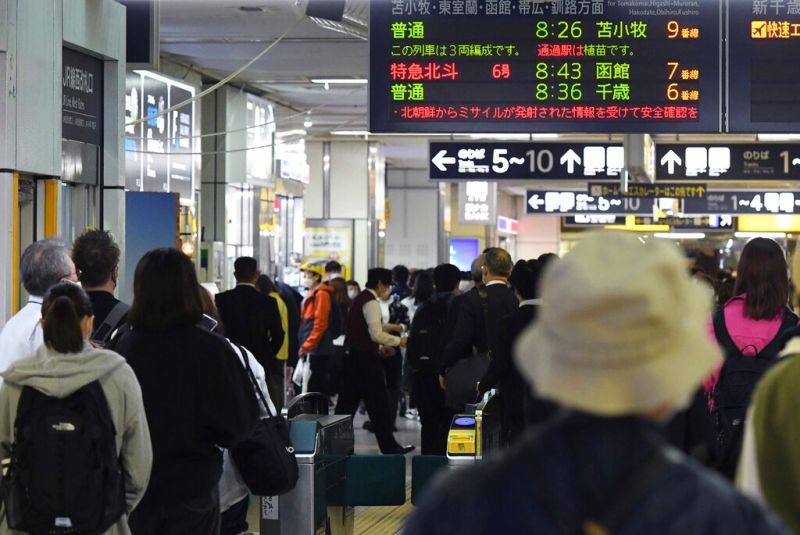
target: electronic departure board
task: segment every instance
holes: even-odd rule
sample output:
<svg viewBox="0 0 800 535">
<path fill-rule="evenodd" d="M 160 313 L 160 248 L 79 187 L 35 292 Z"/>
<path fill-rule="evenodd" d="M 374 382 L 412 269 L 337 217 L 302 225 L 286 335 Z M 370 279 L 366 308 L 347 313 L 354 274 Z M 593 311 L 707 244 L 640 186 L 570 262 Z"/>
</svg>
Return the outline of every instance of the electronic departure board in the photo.
<svg viewBox="0 0 800 535">
<path fill-rule="evenodd" d="M 720 1 L 704 0 L 558 0 L 553 2 L 528 0 L 388 0 L 370 2 L 370 131 L 375 132 L 644 132 L 717 132 L 721 129 L 720 64 Z"/>
<path fill-rule="evenodd" d="M 796 132 L 800 125 L 800 15 L 800 3 L 796 0 L 737 0 L 729 2 L 728 13 L 728 132 Z"/>
</svg>

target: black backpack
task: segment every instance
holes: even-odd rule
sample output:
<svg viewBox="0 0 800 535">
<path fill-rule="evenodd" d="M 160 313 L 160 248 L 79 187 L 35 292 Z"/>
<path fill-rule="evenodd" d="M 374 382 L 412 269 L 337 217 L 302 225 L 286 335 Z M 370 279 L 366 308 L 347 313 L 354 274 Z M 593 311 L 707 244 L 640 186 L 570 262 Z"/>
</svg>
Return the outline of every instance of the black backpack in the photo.
<svg viewBox="0 0 800 535">
<path fill-rule="evenodd" d="M 406 356 L 413 369 L 417 371 L 436 371 L 440 368 L 442 350 L 445 342 L 442 338 L 447 317 L 450 298 L 434 300 L 430 299 L 418 308 L 414 316 L 409 335 Z"/>
<path fill-rule="evenodd" d="M 726 327 L 724 317 L 724 309 L 720 308 L 714 315 L 713 322 L 717 340 L 724 353 L 725 359 L 717 382 L 712 393 L 714 404 L 712 415 L 716 434 L 715 447 L 716 469 L 733 479 L 741 451 L 745 419 L 751 396 L 758 382 L 771 366 L 777 362 L 779 354 L 792 334 L 798 321 L 798 317 L 786 308 L 778 333 L 772 341 L 754 356 L 745 356 L 733 341 Z"/>
<path fill-rule="evenodd" d="M 115 430 L 106 398 L 98 382 L 94 381 L 63 399 L 48 396 L 28 386 L 22 389 L 15 421 L 15 442 L 11 447 L 10 463 L 3 478 L 3 493 L 8 527 L 35 535 L 79 534 L 85 535 L 102 533 L 117 522 L 126 510 L 124 475 L 116 452 Z"/>
</svg>

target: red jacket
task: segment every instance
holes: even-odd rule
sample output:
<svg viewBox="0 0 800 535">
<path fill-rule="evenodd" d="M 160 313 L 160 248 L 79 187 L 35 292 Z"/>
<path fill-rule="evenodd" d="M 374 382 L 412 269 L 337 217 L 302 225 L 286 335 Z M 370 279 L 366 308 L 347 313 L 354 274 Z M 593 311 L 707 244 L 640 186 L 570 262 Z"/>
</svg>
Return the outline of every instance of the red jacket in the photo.
<svg viewBox="0 0 800 535">
<path fill-rule="evenodd" d="M 332 289 L 328 284 L 323 284 L 311 291 L 310 291 L 302 303 L 301 318 L 301 351 L 304 353 L 310 353 L 322 348 L 318 347 L 326 336 L 328 329 L 328 325 L 331 311 L 332 295 Z"/>
</svg>

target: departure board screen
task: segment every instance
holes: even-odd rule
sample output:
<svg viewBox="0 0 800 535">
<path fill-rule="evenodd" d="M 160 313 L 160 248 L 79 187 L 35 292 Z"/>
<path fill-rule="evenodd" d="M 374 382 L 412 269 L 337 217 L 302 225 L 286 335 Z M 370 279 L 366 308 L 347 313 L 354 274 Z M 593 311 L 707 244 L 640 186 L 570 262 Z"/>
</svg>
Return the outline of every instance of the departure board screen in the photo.
<svg viewBox="0 0 800 535">
<path fill-rule="evenodd" d="M 728 38 L 729 42 L 728 61 L 728 132 L 796 132 L 800 126 L 800 21 L 800 2 L 793 0 L 736 0 L 729 2 Z"/>
<path fill-rule="evenodd" d="M 561 0 L 550 2 L 527 0 L 389 0 L 370 2 L 370 131 L 375 132 L 662 132 L 719 132 L 721 127 L 720 66 L 720 2 L 704 0 Z"/>
</svg>

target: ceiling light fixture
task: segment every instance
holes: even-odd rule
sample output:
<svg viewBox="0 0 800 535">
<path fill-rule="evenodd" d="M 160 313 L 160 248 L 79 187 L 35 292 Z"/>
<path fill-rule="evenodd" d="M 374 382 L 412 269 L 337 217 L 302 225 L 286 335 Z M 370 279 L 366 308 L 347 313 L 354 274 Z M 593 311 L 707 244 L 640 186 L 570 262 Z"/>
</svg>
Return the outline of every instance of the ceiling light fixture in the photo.
<svg viewBox="0 0 800 535">
<path fill-rule="evenodd" d="M 747 232 L 741 231 L 739 232 L 735 232 L 734 236 L 737 238 L 746 239 L 755 238 L 759 237 L 763 238 L 782 239 L 786 237 L 786 233 L 776 232 Z"/>
<path fill-rule="evenodd" d="M 304 128 L 310 128 L 313 126 L 313 122 L 309 119 L 306 119 L 303 124 Z"/>
<path fill-rule="evenodd" d="M 686 240 L 699 240 L 705 238 L 705 233 L 654 233 L 655 238 L 667 239 Z"/>
<path fill-rule="evenodd" d="M 334 130 L 330 132 L 331 135 L 344 136 L 365 136 L 370 134 L 370 132 L 366 130 Z"/>
<path fill-rule="evenodd" d="M 276 137 L 281 138 L 297 136 L 305 136 L 307 133 L 307 131 L 303 129 L 291 129 L 293 130 L 279 131 L 275 133 Z"/>
</svg>

